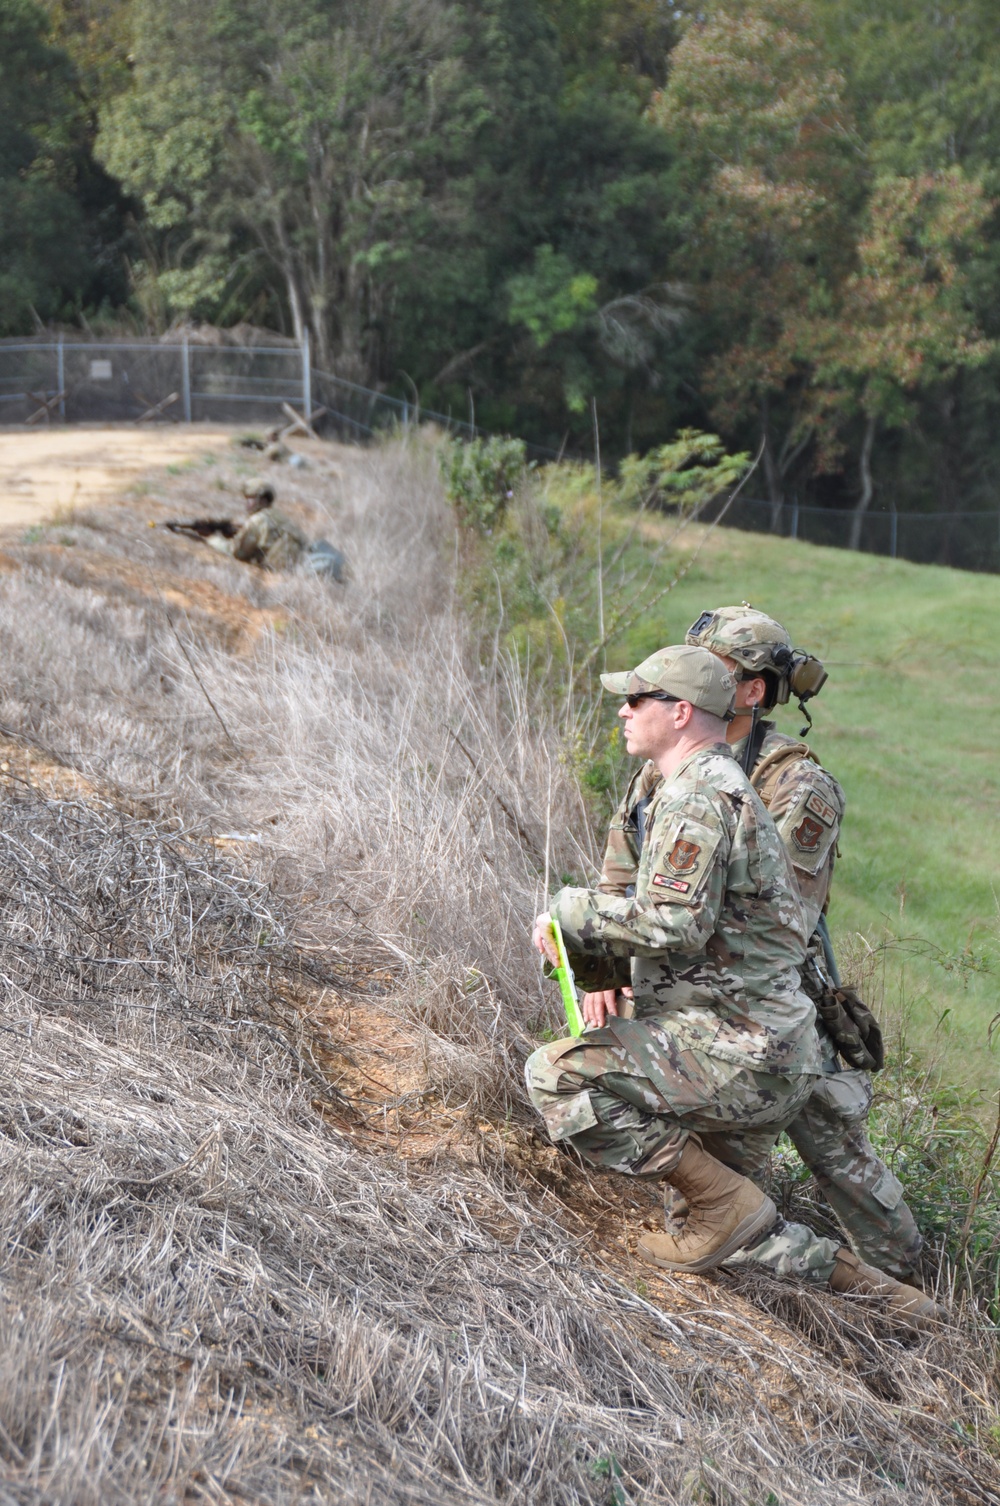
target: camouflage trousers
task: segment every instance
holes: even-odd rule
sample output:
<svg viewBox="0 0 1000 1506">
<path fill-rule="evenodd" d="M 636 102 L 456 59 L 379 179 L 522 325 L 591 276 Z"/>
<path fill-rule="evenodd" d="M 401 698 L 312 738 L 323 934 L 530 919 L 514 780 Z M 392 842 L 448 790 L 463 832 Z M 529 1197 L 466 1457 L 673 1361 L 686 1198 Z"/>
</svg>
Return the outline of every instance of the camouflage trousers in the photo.
<svg viewBox="0 0 1000 1506">
<path fill-rule="evenodd" d="M 811 1097 L 786 1130 L 792 1142 L 842 1226 L 854 1251 L 865 1261 L 904 1281 L 913 1275 L 923 1242 L 896 1176 L 879 1159 L 864 1130 L 873 1095 L 870 1075 L 859 1071 L 843 1071 L 815 1080 Z M 840 1241 L 820 1238 L 804 1225 L 782 1221 L 752 1248 L 738 1253 L 728 1264 L 750 1264 L 823 1284 L 829 1280 Z M 752 1153 L 752 1148 L 733 1141 L 726 1152 L 714 1152 L 757 1181 L 762 1176 L 765 1163 Z"/>
<path fill-rule="evenodd" d="M 526 1072 L 527 1089 L 554 1142 L 568 1142 L 592 1165 L 638 1177 L 663 1177 L 677 1165 L 689 1134 L 695 1131 L 714 1155 L 713 1137 L 729 1130 L 749 1160 L 762 1165 L 780 1130 L 795 1118 L 817 1080 L 809 1076 L 786 1077 L 755 1072 L 706 1054 L 685 1039 L 683 1020 L 675 1027 L 659 1022 L 630 1022 L 628 1051 L 611 1028 L 589 1031 L 579 1039 L 564 1039 L 539 1048 L 527 1059 Z"/>
</svg>

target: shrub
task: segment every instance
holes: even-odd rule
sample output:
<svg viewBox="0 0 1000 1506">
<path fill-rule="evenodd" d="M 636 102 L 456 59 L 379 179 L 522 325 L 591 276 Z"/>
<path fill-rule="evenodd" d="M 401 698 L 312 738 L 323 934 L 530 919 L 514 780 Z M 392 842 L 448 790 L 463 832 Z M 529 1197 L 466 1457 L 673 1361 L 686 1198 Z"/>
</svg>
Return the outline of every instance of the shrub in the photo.
<svg viewBox="0 0 1000 1506">
<path fill-rule="evenodd" d="M 441 468 L 448 498 L 464 520 L 485 535 L 491 533 L 503 517 L 508 503 L 529 471 L 524 441 L 499 435 L 485 439 L 478 438 L 470 441 L 450 440 L 441 452 Z"/>
<path fill-rule="evenodd" d="M 673 440 L 641 456 L 630 455 L 621 462 L 617 498 L 627 506 L 647 506 L 693 512 L 719 494 L 730 490 L 744 475 L 750 459 L 749 453 L 728 454 L 722 441 L 717 436 L 692 429 L 681 429 Z"/>
</svg>

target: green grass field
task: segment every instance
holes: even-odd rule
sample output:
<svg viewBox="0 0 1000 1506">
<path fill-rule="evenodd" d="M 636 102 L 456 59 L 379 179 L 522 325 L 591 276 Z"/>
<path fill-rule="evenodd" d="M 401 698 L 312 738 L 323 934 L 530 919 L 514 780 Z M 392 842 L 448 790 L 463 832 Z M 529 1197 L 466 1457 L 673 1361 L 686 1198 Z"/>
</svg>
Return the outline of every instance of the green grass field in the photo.
<svg viewBox="0 0 1000 1506">
<path fill-rule="evenodd" d="M 798 644 L 822 656 L 831 678 L 813 705 L 812 745 L 844 787 L 848 802 L 830 920 L 840 949 L 855 959 L 869 945 L 884 945 L 877 963 L 887 1005 L 906 1000 L 911 1040 L 926 1058 L 940 1056 L 944 1075 L 995 1093 L 1000 1072 L 1000 1043 L 990 1046 L 988 1027 L 1000 1008 L 1000 923 L 997 877 L 1000 830 L 1000 697 L 997 692 L 1000 634 L 1000 582 L 995 578 L 807 545 L 788 540 L 717 529 L 685 579 L 608 654 L 614 665 L 634 663 L 660 644 L 677 640 L 702 609 L 744 600 L 784 621 Z M 781 730 L 798 734 L 803 719 L 792 705 L 775 715 Z M 680 538 L 665 571 L 694 549 L 698 529 Z"/>
<path fill-rule="evenodd" d="M 690 525 L 664 551 L 659 546 L 677 530 L 676 520 L 652 513 L 642 520 L 607 497 L 601 514 L 605 620 L 636 618 L 607 648 L 607 668 L 630 667 L 661 645 L 679 640 L 703 609 L 746 600 L 784 622 L 797 644 L 822 656 L 831 677 L 812 707 L 811 745 L 845 788 L 848 804 L 831 912 L 831 930 L 852 977 L 864 976 L 868 995 L 886 1016 L 899 1017 L 906 1042 L 946 1080 L 995 1096 L 1000 1078 L 1000 1039 L 990 1044 L 990 1024 L 1000 1009 L 1000 924 L 995 853 L 1000 834 L 1000 699 L 996 691 L 1000 638 L 1000 579 L 745 533 Z M 488 548 L 480 599 L 503 593 L 505 622 L 523 653 L 554 655 L 552 690 L 558 694 L 568 648 L 578 669 L 597 639 L 596 572 L 597 503 L 591 471 L 562 467 L 542 473 L 538 508 L 513 514 Z M 775 713 L 781 730 L 797 734 L 804 722 L 793 704 Z M 678 584 L 642 612 L 689 561 L 701 543 L 704 547 Z M 596 663 L 577 684 L 585 697 L 596 681 Z M 614 726 L 614 708 L 607 705 L 606 726 Z"/>
</svg>

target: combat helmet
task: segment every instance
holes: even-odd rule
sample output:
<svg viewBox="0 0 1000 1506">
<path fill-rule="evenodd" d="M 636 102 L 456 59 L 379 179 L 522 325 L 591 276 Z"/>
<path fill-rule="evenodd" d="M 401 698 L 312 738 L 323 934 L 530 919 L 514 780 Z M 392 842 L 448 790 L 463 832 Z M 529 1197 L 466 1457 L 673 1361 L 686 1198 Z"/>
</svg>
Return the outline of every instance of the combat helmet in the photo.
<svg viewBox="0 0 1000 1506">
<path fill-rule="evenodd" d="M 702 647 L 735 660 L 743 677 L 762 676 L 769 687 L 763 710 L 784 704 L 794 695 L 804 715 L 810 719 L 804 703 L 819 692 L 829 676 L 818 658 L 794 647 L 786 629 L 774 619 L 744 602 L 738 606 L 731 606 L 703 612 L 686 632 L 684 643 Z"/>
</svg>

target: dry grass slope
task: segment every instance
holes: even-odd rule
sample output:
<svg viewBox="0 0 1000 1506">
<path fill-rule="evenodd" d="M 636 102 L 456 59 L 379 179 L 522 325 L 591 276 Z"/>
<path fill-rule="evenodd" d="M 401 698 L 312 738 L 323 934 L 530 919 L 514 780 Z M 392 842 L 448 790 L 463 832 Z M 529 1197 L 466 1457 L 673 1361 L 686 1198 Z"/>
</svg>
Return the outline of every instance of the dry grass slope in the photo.
<svg viewBox="0 0 1000 1506">
<path fill-rule="evenodd" d="M 974 1317 L 912 1348 L 873 1311 L 745 1277 L 660 1279 L 633 1266 L 629 1248 L 653 1204 L 558 1161 L 534 1140 L 520 1089 L 520 1063 L 545 1008 L 524 933 L 545 878 L 593 857 L 577 789 L 507 666 L 480 662 L 454 603 L 455 539 L 426 447 L 399 444 L 370 452 L 313 450 L 309 471 L 280 473 L 283 492 L 306 524 L 346 547 L 354 581 L 342 592 L 299 577 L 267 578 L 146 526 L 149 518 L 220 511 L 251 462 L 241 454 L 164 479 L 133 503 L 65 520 L 34 542 L 8 546 L 0 579 L 4 817 L 0 834 L 0 1025 L 7 1048 L 0 1080 L 0 1502 L 290 1502 L 781 1503 L 1000 1502 L 994 1356 Z M 393 1040 L 408 1042 L 408 1091 L 387 1094 L 383 1080 Z"/>
</svg>

